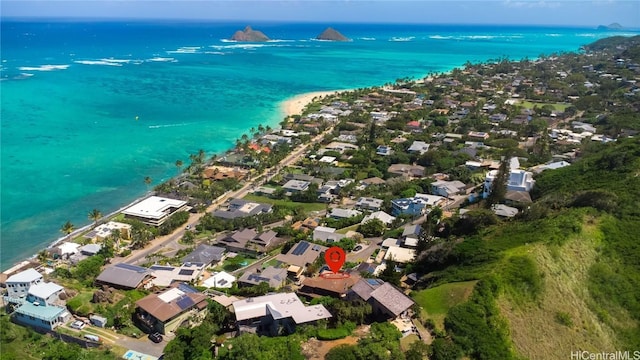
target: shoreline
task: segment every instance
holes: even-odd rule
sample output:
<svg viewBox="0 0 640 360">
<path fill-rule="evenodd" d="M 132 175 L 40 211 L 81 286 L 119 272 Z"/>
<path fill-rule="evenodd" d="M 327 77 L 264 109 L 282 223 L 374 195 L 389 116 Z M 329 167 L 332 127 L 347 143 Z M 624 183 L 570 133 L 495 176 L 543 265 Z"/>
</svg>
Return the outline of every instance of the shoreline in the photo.
<svg viewBox="0 0 640 360">
<path fill-rule="evenodd" d="M 347 92 L 355 89 L 345 89 L 343 90 L 339 90 L 317 91 L 299 94 L 280 102 L 280 108 L 284 115 L 288 117 L 301 114 L 305 107 L 312 103 L 315 99 L 319 100 L 324 97 L 331 95 L 337 94 L 341 92 Z"/>
<path fill-rule="evenodd" d="M 301 114 L 304 109 L 315 100 L 319 100 L 324 97 L 342 92 L 350 91 L 354 89 L 344 89 L 342 90 L 336 90 L 316 91 L 298 94 L 277 103 L 281 113 L 288 117 Z M 75 237 L 91 228 L 95 224 L 92 222 L 76 229 L 68 235 L 56 238 L 43 247 L 34 252 L 32 255 L 13 262 L 5 269 L 0 270 L 3 273 L 36 261 L 39 252 L 53 248 L 64 242 L 69 241 Z M 147 192 L 115 210 L 105 214 L 99 222 L 101 224 L 106 222 L 107 218 L 111 217 L 115 215 L 152 195 L 153 192 Z M 169 181 L 176 177 L 172 177 L 164 182 Z M 275 129 L 279 124 L 274 124 Z M 226 196 L 226 193 L 220 196 L 222 197 Z"/>
</svg>

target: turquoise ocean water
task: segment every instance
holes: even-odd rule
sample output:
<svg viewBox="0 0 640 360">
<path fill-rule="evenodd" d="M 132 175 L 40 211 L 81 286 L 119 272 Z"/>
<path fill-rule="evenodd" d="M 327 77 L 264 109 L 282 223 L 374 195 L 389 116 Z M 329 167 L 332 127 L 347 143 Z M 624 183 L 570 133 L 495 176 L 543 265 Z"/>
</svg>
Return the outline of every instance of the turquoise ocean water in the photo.
<svg viewBox="0 0 640 360">
<path fill-rule="evenodd" d="M 278 104 L 299 93 L 380 85 L 406 77 L 419 78 L 429 73 L 447 71 L 468 61 L 484 61 L 506 56 L 512 59 L 576 50 L 582 45 L 615 34 L 586 28 L 348 24 L 331 24 L 352 41 L 340 43 L 313 40 L 328 24 L 295 24 L 255 23 L 250 25 L 276 40 L 259 44 L 236 43 L 225 40 L 247 24 L 233 23 L 125 22 L 38 22 L 3 20 L 1 24 L 1 173 L 1 199 L 0 268 L 5 269 L 17 261 L 34 254 L 62 235 L 59 230 L 68 219 L 77 227 L 89 224 L 88 212 L 95 208 L 106 214 L 141 196 L 148 190 L 143 180 L 147 175 L 157 184 L 177 174 L 176 160 L 188 161 L 188 155 L 203 148 L 209 155 L 229 149 L 241 135 L 259 124 L 275 126 L 284 116 Z"/>
</svg>

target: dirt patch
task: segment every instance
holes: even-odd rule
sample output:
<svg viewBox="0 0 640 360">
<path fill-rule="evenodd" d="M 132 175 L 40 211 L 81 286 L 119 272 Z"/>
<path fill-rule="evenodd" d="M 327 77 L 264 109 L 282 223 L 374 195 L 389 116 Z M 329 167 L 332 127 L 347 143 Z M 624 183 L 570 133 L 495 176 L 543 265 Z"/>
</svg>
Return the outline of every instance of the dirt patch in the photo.
<svg viewBox="0 0 640 360">
<path fill-rule="evenodd" d="M 348 336 L 348 337 L 341 339 L 329 341 L 321 341 L 314 338 L 309 339 L 308 341 L 302 344 L 302 352 L 306 359 L 311 360 L 323 360 L 330 349 L 343 344 L 354 345 L 358 342 L 359 338 L 354 336 Z"/>
</svg>

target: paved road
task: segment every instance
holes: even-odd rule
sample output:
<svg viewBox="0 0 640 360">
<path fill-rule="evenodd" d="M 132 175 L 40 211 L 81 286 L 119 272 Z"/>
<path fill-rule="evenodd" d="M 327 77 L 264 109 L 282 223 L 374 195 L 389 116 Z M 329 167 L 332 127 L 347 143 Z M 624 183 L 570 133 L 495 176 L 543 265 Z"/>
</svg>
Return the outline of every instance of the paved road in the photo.
<svg viewBox="0 0 640 360">
<path fill-rule="evenodd" d="M 383 240 L 380 236 L 375 238 L 367 238 L 369 245 L 365 246 L 361 251 L 355 252 L 352 251 L 347 254 L 347 261 L 352 262 L 364 262 L 374 253 L 376 249 L 378 249 Z"/>
</svg>

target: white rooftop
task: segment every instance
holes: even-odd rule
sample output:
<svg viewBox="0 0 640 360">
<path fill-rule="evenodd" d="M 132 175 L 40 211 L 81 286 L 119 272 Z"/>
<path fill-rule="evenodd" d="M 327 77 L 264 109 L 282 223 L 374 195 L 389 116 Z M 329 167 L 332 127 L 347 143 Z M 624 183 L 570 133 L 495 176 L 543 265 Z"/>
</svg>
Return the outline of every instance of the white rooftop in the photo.
<svg viewBox="0 0 640 360">
<path fill-rule="evenodd" d="M 14 275 L 13 275 L 6 280 L 6 283 L 18 283 L 31 282 L 42 278 L 43 277 L 39 272 L 32 268 L 31 268 L 16 274 Z"/>
<path fill-rule="evenodd" d="M 177 288 L 173 288 L 159 295 L 158 296 L 159 299 L 166 303 L 168 303 L 181 297 L 186 294 L 184 292 Z"/>
<path fill-rule="evenodd" d="M 219 288 L 231 288 L 233 284 L 236 280 L 236 277 L 226 272 L 222 271 L 213 274 L 213 275 L 202 283 L 202 285 L 208 288 L 214 287 Z"/>
<path fill-rule="evenodd" d="M 390 246 L 387 251 L 385 255 L 385 260 L 393 259 L 395 261 L 401 263 L 406 263 L 410 262 L 414 259 L 415 255 L 415 250 L 413 249 L 402 248 L 397 246 Z"/>
<path fill-rule="evenodd" d="M 69 242 L 65 242 L 58 246 L 60 250 L 60 255 L 71 254 L 76 254 L 78 251 L 79 246 L 80 248 L 80 244 Z"/>
<path fill-rule="evenodd" d="M 185 201 L 155 196 L 152 196 L 122 211 L 123 214 L 133 216 L 159 219 L 167 215 L 167 211 L 172 208 L 179 208 L 187 204 Z"/>
<path fill-rule="evenodd" d="M 277 293 L 258 297 L 235 301 L 233 305 L 237 321 L 257 318 L 265 316 L 269 313 L 276 319 L 291 317 L 296 324 L 304 323 L 331 317 L 331 315 L 323 305 L 305 306 L 295 293 Z"/>
<path fill-rule="evenodd" d="M 28 291 L 29 294 L 39 298 L 46 299 L 52 295 L 64 289 L 63 287 L 57 284 L 50 282 L 43 282 L 31 286 Z"/>
</svg>

